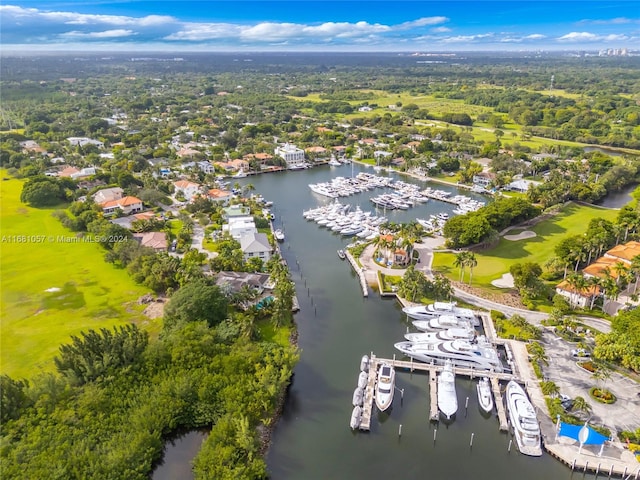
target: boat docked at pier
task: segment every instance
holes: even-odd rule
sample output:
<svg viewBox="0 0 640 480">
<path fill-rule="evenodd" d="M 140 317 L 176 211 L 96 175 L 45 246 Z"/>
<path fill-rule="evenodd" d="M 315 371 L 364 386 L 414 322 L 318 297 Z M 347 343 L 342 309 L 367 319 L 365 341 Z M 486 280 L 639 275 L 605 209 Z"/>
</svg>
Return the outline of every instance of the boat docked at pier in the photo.
<svg viewBox="0 0 640 480">
<path fill-rule="evenodd" d="M 411 318 L 418 320 L 425 320 L 443 315 L 453 315 L 459 318 L 463 318 L 473 322 L 474 326 L 480 325 L 473 310 L 465 308 L 457 307 L 455 302 L 433 302 L 435 303 L 424 305 L 417 305 L 405 307 L 402 309 L 405 314 Z"/>
<path fill-rule="evenodd" d="M 493 411 L 494 405 L 493 396 L 491 390 L 490 380 L 486 377 L 482 377 L 476 386 L 479 405 L 484 412 L 489 413 Z"/>
<path fill-rule="evenodd" d="M 350 426 L 353 430 L 357 429 L 360 425 L 362 416 L 362 407 L 358 405 L 355 405 L 352 411 L 350 422 Z"/>
<path fill-rule="evenodd" d="M 452 328 L 457 328 L 470 329 L 474 326 L 472 322 L 466 319 L 459 318 L 454 315 L 442 315 L 424 320 L 415 320 L 411 323 L 419 330 L 425 332 L 442 330 L 446 330 Z"/>
<path fill-rule="evenodd" d="M 274 232 L 274 237 L 277 241 L 281 242 L 285 240 L 285 236 L 284 232 L 280 229 L 276 229 Z"/>
<path fill-rule="evenodd" d="M 499 358 L 496 350 L 491 346 L 486 344 L 474 343 L 461 340 L 454 340 L 435 343 L 413 342 L 407 341 L 395 343 L 395 348 L 407 356 L 422 362 L 444 365 L 448 359 L 457 367 L 471 368 L 479 370 L 485 370 L 497 372 L 502 372 L 504 368 Z"/>
<path fill-rule="evenodd" d="M 444 369 L 438 377 L 437 382 L 437 401 L 439 410 L 449 419 L 456 413 L 458 408 L 457 395 L 455 384 L 455 375 L 453 369 L 453 365 L 451 361 L 446 361 Z"/>
<path fill-rule="evenodd" d="M 393 399 L 395 387 L 395 369 L 390 365 L 384 363 L 380 365 L 377 375 L 377 381 L 375 393 L 375 399 L 376 405 L 381 412 L 387 410 L 391 405 Z"/>
<path fill-rule="evenodd" d="M 458 339 L 470 341 L 476 338 L 480 341 L 487 341 L 485 336 L 477 337 L 477 332 L 471 328 L 448 328 L 450 329 L 428 332 L 414 332 L 405 334 L 405 339 L 415 343 L 438 343 L 444 341 L 449 341 Z"/>
<path fill-rule="evenodd" d="M 516 382 L 512 380 L 507 385 L 506 392 L 507 410 L 519 451 L 525 455 L 534 456 L 538 456 L 542 455 L 540 427 L 536 416 L 534 408 L 522 387 Z"/>
</svg>

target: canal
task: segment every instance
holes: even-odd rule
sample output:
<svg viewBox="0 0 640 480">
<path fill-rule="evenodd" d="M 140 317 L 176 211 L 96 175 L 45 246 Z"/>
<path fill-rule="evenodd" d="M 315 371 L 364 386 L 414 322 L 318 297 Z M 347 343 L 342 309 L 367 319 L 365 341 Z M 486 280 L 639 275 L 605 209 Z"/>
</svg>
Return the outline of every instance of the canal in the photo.
<svg viewBox="0 0 640 480">
<path fill-rule="evenodd" d="M 514 446 L 508 451 L 510 435 L 499 432 L 497 417 L 483 416 L 478 407 L 474 382 L 464 378 L 456 380 L 459 409 L 453 423 L 430 423 L 427 378 L 424 374 L 398 372 L 395 385 L 405 393 L 396 392 L 392 408 L 384 414 L 374 413 L 370 433 L 352 432 L 349 427 L 352 394 L 356 384 L 361 356 L 373 351 L 378 357 L 391 357 L 396 353 L 392 344 L 402 340 L 408 324 L 395 300 L 381 297 L 375 292 L 364 299 L 358 281 L 348 263 L 339 259 L 335 252 L 350 241 L 303 219 L 301 211 L 331 201 L 311 192 L 307 184 L 325 181 L 339 175 L 351 176 L 351 166 L 333 167 L 323 166 L 311 170 L 269 174 L 239 179 L 240 184 L 251 183 L 264 198 L 274 202 L 275 226 L 285 229 L 286 239 L 281 245 L 295 282 L 301 310 L 296 316 L 301 354 L 282 416 L 276 426 L 267 458 L 268 469 L 273 480 L 304 479 L 358 479 L 362 478 L 443 479 L 473 478 L 477 480 L 507 480 L 570 479 L 570 469 L 548 455 L 536 459 L 519 454 Z M 432 200 L 411 210 L 385 212 L 390 221 L 401 222 L 442 212 L 452 213 L 453 205 Z M 376 190 L 340 200 L 367 211 L 374 207 L 367 199 L 383 190 Z M 431 184 L 432 188 L 446 190 L 482 199 L 477 195 L 451 187 Z M 196 450 L 183 456 L 182 463 L 189 464 Z M 406 181 L 428 185 L 406 177 L 398 177 Z M 355 166 L 355 174 L 365 167 Z M 464 408 L 468 396 L 468 410 Z"/>
</svg>

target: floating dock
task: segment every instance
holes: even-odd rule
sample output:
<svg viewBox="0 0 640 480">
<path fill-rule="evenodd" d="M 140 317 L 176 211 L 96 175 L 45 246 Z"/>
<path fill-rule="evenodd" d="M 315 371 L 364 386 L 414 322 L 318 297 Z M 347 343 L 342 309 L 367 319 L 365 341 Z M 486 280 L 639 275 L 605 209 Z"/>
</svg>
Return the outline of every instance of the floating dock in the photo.
<svg viewBox="0 0 640 480">
<path fill-rule="evenodd" d="M 429 370 L 429 379 L 430 401 L 430 420 L 435 421 L 439 420 L 439 412 L 437 402 L 437 376 L 435 371 Z"/>
<path fill-rule="evenodd" d="M 360 430 L 369 431 L 370 427 L 373 407 L 376 380 L 378 364 L 378 360 L 372 353 L 369 360 L 369 368 L 368 372 L 369 374 L 366 389 L 365 387 L 363 410 L 359 427 Z"/>
</svg>

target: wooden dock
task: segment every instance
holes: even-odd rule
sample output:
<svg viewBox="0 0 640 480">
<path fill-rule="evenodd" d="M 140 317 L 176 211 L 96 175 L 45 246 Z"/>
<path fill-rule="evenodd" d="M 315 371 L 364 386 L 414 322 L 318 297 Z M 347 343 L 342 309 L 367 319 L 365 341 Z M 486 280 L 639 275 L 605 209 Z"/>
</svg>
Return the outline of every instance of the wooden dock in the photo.
<svg viewBox="0 0 640 480">
<path fill-rule="evenodd" d="M 500 431 L 508 431 L 509 427 L 505 408 L 499 383 L 497 378 L 493 377 L 491 380 L 491 384 L 494 397 L 494 403 L 496 407 L 498 415 L 499 423 L 499 427 Z"/>
<path fill-rule="evenodd" d="M 375 387 L 378 364 L 378 359 L 372 354 L 369 361 L 369 374 L 367 384 L 364 395 L 363 409 L 359 428 L 360 430 L 369 431 L 370 427 L 373 408 Z"/>
<path fill-rule="evenodd" d="M 437 375 L 435 370 L 429 370 L 429 379 L 430 401 L 430 420 L 435 421 L 439 420 L 439 414 L 437 402 Z"/>
</svg>

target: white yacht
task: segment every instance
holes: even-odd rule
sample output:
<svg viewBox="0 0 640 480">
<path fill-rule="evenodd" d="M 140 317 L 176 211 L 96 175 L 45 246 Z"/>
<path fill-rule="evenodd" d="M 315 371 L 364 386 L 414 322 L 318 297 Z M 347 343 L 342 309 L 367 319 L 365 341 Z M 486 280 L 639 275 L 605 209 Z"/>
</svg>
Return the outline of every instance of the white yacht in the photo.
<svg viewBox="0 0 640 480">
<path fill-rule="evenodd" d="M 456 306 L 455 302 L 436 302 L 426 305 L 418 305 L 405 307 L 401 310 L 411 318 L 418 320 L 424 320 L 443 315 L 455 315 L 456 317 L 463 318 L 473 321 L 475 326 L 480 325 L 473 310 Z"/>
<path fill-rule="evenodd" d="M 274 236 L 276 240 L 280 242 L 284 241 L 285 237 L 285 236 L 284 232 L 280 229 L 276 229 L 274 232 Z"/>
<path fill-rule="evenodd" d="M 491 346 L 459 340 L 454 340 L 437 343 L 419 343 L 407 341 L 403 342 L 398 342 L 393 346 L 407 356 L 426 363 L 443 364 L 450 359 L 456 367 L 472 368 L 479 370 L 488 370 L 496 372 L 503 372 L 503 367 L 496 350 Z"/>
<path fill-rule="evenodd" d="M 451 361 L 446 361 L 443 372 L 438 376 L 437 383 L 437 401 L 439 410 L 449 419 L 456 413 L 458 408 L 457 397 L 457 393 L 455 387 L 455 375 L 453 371 L 453 365 Z"/>
<path fill-rule="evenodd" d="M 428 343 L 438 343 L 444 341 L 460 339 L 469 341 L 476 338 L 476 330 L 469 328 L 449 328 L 449 329 L 431 332 L 427 332 L 409 333 L 405 334 L 405 339 L 412 342 L 417 343 L 425 342 Z"/>
<path fill-rule="evenodd" d="M 328 165 L 338 167 L 342 165 L 342 163 L 337 160 L 334 156 L 332 156 L 328 163 Z"/>
<path fill-rule="evenodd" d="M 507 401 L 507 408 L 511 425 L 512 425 L 519 451 L 525 455 L 536 456 L 542 455 L 541 440 L 541 433 L 538 421 L 533 407 L 524 390 L 519 384 L 512 380 L 507 385 L 506 391 Z"/>
<path fill-rule="evenodd" d="M 379 368 L 377 376 L 377 381 L 375 395 L 375 399 L 376 405 L 380 411 L 386 411 L 390 406 L 393 399 L 395 387 L 395 369 L 390 365 L 383 363 Z"/>
<path fill-rule="evenodd" d="M 461 328 L 468 329 L 473 328 L 473 324 L 468 320 L 459 318 L 453 315 L 441 315 L 425 320 L 414 320 L 412 323 L 417 329 L 424 332 L 429 331 L 446 330 L 452 328 Z"/>
<path fill-rule="evenodd" d="M 490 382 L 487 377 L 482 377 L 479 381 L 477 385 L 477 392 L 480 408 L 484 411 L 488 413 L 492 412 L 494 405 Z"/>
</svg>

